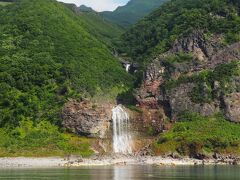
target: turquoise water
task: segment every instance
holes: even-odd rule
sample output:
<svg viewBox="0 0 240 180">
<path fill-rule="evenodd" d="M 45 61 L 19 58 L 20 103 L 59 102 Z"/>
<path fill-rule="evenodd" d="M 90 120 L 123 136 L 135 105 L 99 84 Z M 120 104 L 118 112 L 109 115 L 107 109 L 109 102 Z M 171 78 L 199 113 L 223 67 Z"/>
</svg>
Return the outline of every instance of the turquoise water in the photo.
<svg viewBox="0 0 240 180">
<path fill-rule="evenodd" d="M 240 179 L 240 166 L 183 166 L 169 167 L 147 166 L 108 166 L 104 167 L 93 167 L 69 168 L 33 169 L 0 169 L 0 179 L 16 179 L 20 180 L 31 179 L 41 179 L 74 180 L 144 180 L 169 179 L 194 180 L 198 179 L 201 180 L 206 179 L 221 180 L 236 179 Z"/>
</svg>

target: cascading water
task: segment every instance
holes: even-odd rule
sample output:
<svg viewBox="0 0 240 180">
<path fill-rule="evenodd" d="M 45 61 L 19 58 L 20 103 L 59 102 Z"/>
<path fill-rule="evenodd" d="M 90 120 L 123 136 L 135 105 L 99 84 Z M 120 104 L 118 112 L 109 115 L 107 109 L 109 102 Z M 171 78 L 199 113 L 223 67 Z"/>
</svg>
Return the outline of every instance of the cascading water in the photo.
<svg viewBox="0 0 240 180">
<path fill-rule="evenodd" d="M 131 154 L 132 153 L 132 149 L 131 145 L 132 143 L 132 139 L 131 135 L 129 131 L 129 117 L 127 112 L 123 109 L 121 105 L 119 105 L 112 109 L 113 131 L 113 149 L 115 153 L 127 154 Z"/>
<path fill-rule="evenodd" d="M 127 72 L 129 72 L 131 65 L 132 64 L 127 64 L 125 65 L 126 71 Z"/>
</svg>

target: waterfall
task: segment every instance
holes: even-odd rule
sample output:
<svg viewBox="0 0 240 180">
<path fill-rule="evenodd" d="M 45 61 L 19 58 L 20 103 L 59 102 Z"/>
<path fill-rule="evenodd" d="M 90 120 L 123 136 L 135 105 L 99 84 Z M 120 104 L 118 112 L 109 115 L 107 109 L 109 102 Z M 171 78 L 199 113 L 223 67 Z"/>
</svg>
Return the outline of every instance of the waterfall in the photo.
<svg viewBox="0 0 240 180">
<path fill-rule="evenodd" d="M 127 64 L 125 65 L 126 71 L 127 72 L 129 72 L 131 65 L 132 64 Z"/>
<path fill-rule="evenodd" d="M 119 105 L 112 109 L 113 131 L 113 149 L 115 153 L 127 154 L 131 154 L 132 153 L 131 142 L 132 144 L 132 139 L 131 135 L 129 131 L 129 117 L 127 112 L 123 109 L 121 105 Z"/>
</svg>

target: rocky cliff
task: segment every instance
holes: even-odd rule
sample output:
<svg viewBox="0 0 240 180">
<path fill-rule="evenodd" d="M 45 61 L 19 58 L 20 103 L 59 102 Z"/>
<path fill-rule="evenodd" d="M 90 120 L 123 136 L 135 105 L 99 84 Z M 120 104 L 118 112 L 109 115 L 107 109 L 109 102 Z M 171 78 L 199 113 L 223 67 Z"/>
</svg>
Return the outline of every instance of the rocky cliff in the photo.
<svg viewBox="0 0 240 180">
<path fill-rule="evenodd" d="M 106 137 L 107 133 L 109 130 L 112 117 L 111 110 L 113 106 L 112 104 L 98 104 L 85 101 L 77 102 L 79 101 L 71 101 L 66 104 L 65 105 L 62 112 L 63 123 L 63 127 L 67 129 L 69 131 L 76 134 L 83 135 L 90 137 L 98 137 L 102 138 Z"/>
<path fill-rule="evenodd" d="M 181 37 L 176 40 L 169 51 L 160 55 L 150 64 L 146 70 L 143 83 L 135 95 L 139 105 L 143 109 L 155 109 L 162 113 L 162 117 L 168 117 L 175 122 L 182 113 L 189 112 L 199 113 L 204 116 L 209 116 L 219 112 L 223 113 L 226 118 L 234 122 L 240 122 L 240 78 L 239 74 L 240 70 L 240 42 L 232 44 L 225 44 L 221 34 L 212 34 L 211 36 L 207 36 L 201 31 L 196 31 L 192 33 Z"/>
</svg>

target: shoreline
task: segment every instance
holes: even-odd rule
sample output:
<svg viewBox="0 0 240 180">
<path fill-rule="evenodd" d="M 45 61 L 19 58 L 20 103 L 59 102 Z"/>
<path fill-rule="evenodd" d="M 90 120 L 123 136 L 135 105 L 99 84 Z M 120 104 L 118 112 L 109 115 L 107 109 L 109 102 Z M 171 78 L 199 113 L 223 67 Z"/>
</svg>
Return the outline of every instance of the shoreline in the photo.
<svg viewBox="0 0 240 180">
<path fill-rule="evenodd" d="M 88 158 L 83 158 L 76 156 L 66 158 L 60 157 L 45 157 L 40 158 L 30 157 L 6 157 L 0 158 L 0 169 L 3 168 L 42 168 L 73 167 L 89 167 L 100 166 L 123 165 L 145 165 L 168 166 L 184 166 L 205 165 L 235 165 L 239 164 L 240 160 L 231 159 L 227 159 L 223 161 L 222 159 L 209 159 L 201 160 L 190 158 L 173 158 L 169 157 L 151 156 L 100 156 Z"/>
</svg>

